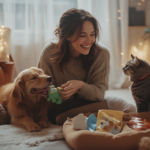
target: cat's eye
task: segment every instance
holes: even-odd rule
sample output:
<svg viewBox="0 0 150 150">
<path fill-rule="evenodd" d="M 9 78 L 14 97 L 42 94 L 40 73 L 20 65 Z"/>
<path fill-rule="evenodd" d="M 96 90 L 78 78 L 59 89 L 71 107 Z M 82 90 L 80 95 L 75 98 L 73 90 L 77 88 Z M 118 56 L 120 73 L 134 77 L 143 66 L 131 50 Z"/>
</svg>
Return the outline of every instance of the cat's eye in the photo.
<svg viewBox="0 0 150 150">
<path fill-rule="evenodd" d="M 127 65 L 125 66 L 125 70 L 129 69 L 129 67 L 131 66 Z"/>
</svg>

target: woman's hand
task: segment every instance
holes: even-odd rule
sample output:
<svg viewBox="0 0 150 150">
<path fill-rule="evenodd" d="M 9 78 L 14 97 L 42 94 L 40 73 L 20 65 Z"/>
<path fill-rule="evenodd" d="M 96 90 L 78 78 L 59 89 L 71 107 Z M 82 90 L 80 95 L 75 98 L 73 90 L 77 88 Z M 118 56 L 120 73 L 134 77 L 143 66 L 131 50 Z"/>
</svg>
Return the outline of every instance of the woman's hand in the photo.
<svg viewBox="0 0 150 150">
<path fill-rule="evenodd" d="M 62 99 L 63 100 L 67 100 L 68 99 L 73 95 L 79 90 L 83 87 L 83 81 L 75 80 L 71 80 L 67 82 L 64 84 L 60 86 L 65 89 L 63 90 L 65 91 L 59 91 L 60 95 L 61 93 Z"/>
</svg>

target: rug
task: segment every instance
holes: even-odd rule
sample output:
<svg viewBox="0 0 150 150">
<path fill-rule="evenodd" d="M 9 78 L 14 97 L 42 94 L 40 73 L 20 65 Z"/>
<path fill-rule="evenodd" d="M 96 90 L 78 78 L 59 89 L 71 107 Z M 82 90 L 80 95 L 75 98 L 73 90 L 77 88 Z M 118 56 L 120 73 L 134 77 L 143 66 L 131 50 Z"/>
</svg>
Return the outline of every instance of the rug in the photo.
<svg viewBox="0 0 150 150">
<path fill-rule="evenodd" d="M 29 147 L 32 147 L 40 145 L 42 143 L 50 141 L 59 140 L 64 138 L 63 135 L 62 130 L 62 126 L 54 125 L 51 124 L 49 128 L 45 128 L 43 129 L 39 132 L 28 132 L 26 129 L 22 128 L 12 125 L 4 125 L 0 126 L 0 150 L 3 147 L 7 146 L 7 147 L 15 145 L 25 145 Z"/>
</svg>

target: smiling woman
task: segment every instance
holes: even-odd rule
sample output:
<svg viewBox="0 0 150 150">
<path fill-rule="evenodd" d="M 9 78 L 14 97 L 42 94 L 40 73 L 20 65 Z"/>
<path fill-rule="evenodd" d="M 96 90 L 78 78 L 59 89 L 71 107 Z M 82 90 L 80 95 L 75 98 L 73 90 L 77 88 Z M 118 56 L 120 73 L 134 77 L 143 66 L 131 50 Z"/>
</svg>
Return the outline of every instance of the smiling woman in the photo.
<svg viewBox="0 0 150 150">
<path fill-rule="evenodd" d="M 100 109 L 108 109 L 107 103 L 104 99 L 105 92 L 108 87 L 108 82 L 110 67 L 109 61 L 110 57 L 109 53 L 107 49 L 97 44 L 99 37 L 99 24 L 97 20 L 88 12 L 84 10 L 76 9 L 70 9 L 64 13 L 60 19 L 59 25 L 57 29 L 55 30 L 55 34 L 58 38 L 58 42 L 49 44 L 45 46 L 40 56 L 40 59 L 38 65 L 39 68 L 43 69 L 45 74 L 52 76 L 52 84 L 56 87 L 61 87 L 65 90 L 60 92 L 63 101 L 61 105 L 50 104 L 49 113 L 49 120 L 53 123 L 61 124 L 69 117 L 73 117 L 79 114 L 79 113 L 96 112 Z M 58 121 L 60 114 L 69 111 L 65 116 L 61 122 Z M 74 108 L 77 110 L 73 113 L 69 112 Z"/>
<path fill-rule="evenodd" d="M 98 102 L 98 108 L 93 107 L 95 112 L 99 109 L 107 109 L 107 102 L 102 102 L 104 97 L 105 92 L 108 87 L 108 79 L 110 66 L 109 63 L 110 56 L 108 51 L 104 48 L 100 47 L 96 44 L 99 38 L 99 24 L 95 18 L 88 12 L 84 10 L 74 9 L 70 9 L 63 14 L 60 20 L 58 28 L 55 29 L 55 34 L 58 38 L 58 42 L 49 44 L 45 46 L 41 54 L 39 62 L 38 67 L 43 69 L 46 74 L 52 76 L 52 84 L 56 87 L 60 86 L 65 90 L 60 92 L 63 101 L 61 105 L 50 104 L 49 113 L 49 118 L 52 123 L 56 123 L 56 117 L 60 114 L 73 108 L 77 108 L 85 105 L 89 108 L 91 103 Z M 88 108 L 86 111 L 90 111 Z"/>
<path fill-rule="evenodd" d="M 86 55 L 88 55 L 90 51 L 91 46 L 92 46 L 95 41 L 95 33 L 94 28 L 92 22 L 89 21 L 85 21 L 83 24 L 82 32 L 81 32 L 79 37 L 76 41 L 76 35 L 74 35 L 69 38 L 66 39 L 69 41 L 69 46 L 71 54 L 73 57 L 77 57 L 81 55 L 81 54 Z"/>
</svg>

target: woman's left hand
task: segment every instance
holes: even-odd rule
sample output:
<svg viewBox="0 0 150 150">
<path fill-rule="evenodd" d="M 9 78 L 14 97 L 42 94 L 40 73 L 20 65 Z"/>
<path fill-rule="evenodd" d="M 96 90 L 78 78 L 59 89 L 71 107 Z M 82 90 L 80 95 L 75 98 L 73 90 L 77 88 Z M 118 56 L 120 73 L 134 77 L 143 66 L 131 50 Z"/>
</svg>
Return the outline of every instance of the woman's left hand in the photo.
<svg viewBox="0 0 150 150">
<path fill-rule="evenodd" d="M 65 91 L 59 91 L 60 95 L 61 93 L 62 99 L 63 100 L 67 100 L 68 99 L 73 95 L 79 90 L 83 87 L 83 81 L 75 80 L 71 80 L 67 82 L 64 84 L 60 86 L 65 89 L 63 90 Z"/>
</svg>

